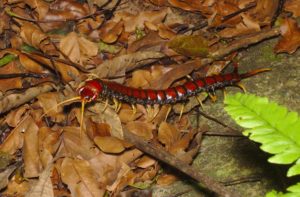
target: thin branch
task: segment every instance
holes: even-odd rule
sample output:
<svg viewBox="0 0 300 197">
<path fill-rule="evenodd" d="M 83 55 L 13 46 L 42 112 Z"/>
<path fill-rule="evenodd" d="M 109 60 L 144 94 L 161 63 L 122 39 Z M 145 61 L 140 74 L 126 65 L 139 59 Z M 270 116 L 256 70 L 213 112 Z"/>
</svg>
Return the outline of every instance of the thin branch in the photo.
<svg viewBox="0 0 300 197">
<path fill-rule="evenodd" d="M 213 179 L 202 172 L 201 171 L 200 169 L 196 169 L 192 166 L 177 158 L 166 151 L 149 143 L 142 138 L 132 133 L 125 128 L 123 128 L 124 135 L 124 139 L 133 144 L 139 149 L 144 152 L 161 161 L 171 166 L 184 173 L 198 182 L 205 188 L 217 194 L 222 197 L 238 197 L 239 195 L 230 191 L 223 185 Z"/>
</svg>

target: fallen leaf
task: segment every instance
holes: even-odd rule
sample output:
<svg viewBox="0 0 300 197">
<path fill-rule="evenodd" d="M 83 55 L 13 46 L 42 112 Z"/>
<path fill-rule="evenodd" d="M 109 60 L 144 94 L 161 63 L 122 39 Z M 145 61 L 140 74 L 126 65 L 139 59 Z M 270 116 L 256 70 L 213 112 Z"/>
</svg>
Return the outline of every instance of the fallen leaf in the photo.
<svg viewBox="0 0 300 197">
<path fill-rule="evenodd" d="M 172 125 L 166 122 L 162 122 L 159 126 L 158 133 L 158 140 L 162 143 L 168 148 L 179 139 L 180 132 Z"/>
<path fill-rule="evenodd" d="M 150 123 L 138 121 L 133 121 L 135 122 L 131 122 L 127 123 L 126 128 L 131 132 L 145 139 L 146 140 L 151 140 L 153 137 L 152 129 L 153 130 L 155 126 Z"/>
<path fill-rule="evenodd" d="M 0 91 L 4 92 L 8 90 L 18 88 L 22 88 L 22 82 L 21 78 L 11 78 L 9 79 L 0 79 Z M 17 65 L 18 64 L 14 61 L 12 62 L 11 62 L 2 67 L 0 67 L 0 73 L 3 74 L 21 73 L 21 71 Z"/>
<path fill-rule="evenodd" d="M 52 169 L 53 165 L 51 164 L 49 164 L 39 176 L 39 180 L 33 185 L 28 193 L 26 193 L 25 197 L 54 197 L 53 187 L 50 176 L 51 176 Z"/>
<path fill-rule="evenodd" d="M 200 35 L 191 35 L 185 36 L 179 35 L 181 36 L 177 36 L 168 43 L 168 46 L 180 54 L 187 56 L 198 57 L 207 57 L 208 53 L 208 42 L 205 38 Z"/>
<path fill-rule="evenodd" d="M 5 122 L 11 127 L 17 127 L 17 126 L 23 118 L 24 114 L 25 116 L 26 110 L 27 112 L 30 108 L 29 105 L 26 104 L 10 112 L 6 117 Z"/>
<path fill-rule="evenodd" d="M 8 180 L 11 175 L 16 168 L 16 166 L 12 165 L 14 166 L 8 166 L 5 170 L 0 173 L 0 188 L 1 190 L 5 188 L 5 186 L 6 188 L 9 182 L 9 180 Z"/>
<path fill-rule="evenodd" d="M 177 179 L 174 175 L 168 174 L 162 174 L 164 175 L 160 175 L 157 180 L 157 184 L 161 186 L 166 186 L 171 184 L 175 182 Z"/>
<path fill-rule="evenodd" d="M 96 144 L 103 152 L 108 153 L 120 153 L 124 151 L 125 149 L 122 142 L 118 139 L 114 137 L 108 136 L 103 137 L 99 136 L 98 136 L 94 138 L 94 141 Z"/>
<path fill-rule="evenodd" d="M 105 190 L 104 189 L 100 187 L 99 183 L 97 182 L 97 178 L 90 165 L 87 161 L 83 160 L 67 158 L 65 158 L 62 163 L 61 166 L 61 177 L 63 182 L 68 185 L 69 190 L 70 189 L 72 196 L 83 196 L 88 197 L 103 196 L 105 192 Z"/>
<path fill-rule="evenodd" d="M 300 45 L 300 29 L 297 23 L 294 19 L 288 18 L 286 18 L 280 28 L 282 36 L 282 37 L 278 42 L 274 49 L 276 53 L 285 52 L 289 53 L 290 54 L 294 53 L 298 48 Z"/>
<path fill-rule="evenodd" d="M 119 36 L 120 36 L 124 29 L 124 25 L 123 21 L 121 21 L 117 22 L 117 23 L 113 21 L 108 21 L 100 30 L 99 35 L 102 41 L 110 44 L 116 42 Z"/>
<path fill-rule="evenodd" d="M 284 4 L 284 9 L 289 12 L 293 13 L 293 15 L 295 18 L 300 16 L 300 4 L 298 0 L 287 0 Z"/>
<path fill-rule="evenodd" d="M 155 164 L 157 161 L 152 158 L 151 158 L 148 156 L 143 156 L 139 161 L 138 159 L 137 165 L 138 167 L 143 168 L 147 168 Z"/>
<path fill-rule="evenodd" d="M 39 128 L 38 127 L 34 121 L 31 116 L 28 116 L 27 121 L 27 128 L 24 132 L 24 142 L 23 151 L 24 169 L 25 172 L 23 176 L 27 178 L 38 177 L 40 172 L 41 172 L 42 168 L 39 155 L 38 133 Z"/>
</svg>

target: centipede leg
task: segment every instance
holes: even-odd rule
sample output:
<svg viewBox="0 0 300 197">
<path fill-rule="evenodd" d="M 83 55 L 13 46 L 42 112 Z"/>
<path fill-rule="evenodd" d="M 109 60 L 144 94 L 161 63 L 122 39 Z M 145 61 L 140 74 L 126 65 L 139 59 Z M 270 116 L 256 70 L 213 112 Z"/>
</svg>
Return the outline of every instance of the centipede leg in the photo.
<svg viewBox="0 0 300 197">
<path fill-rule="evenodd" d="M 115 110 L 117 114 L 118 113 L 121 107 L 121 102 L 120 102 L 115 98 L 113 98 Z"/>
<path fill-rule="evenodd" d="M 172 108 L 171 105 L 168 105 L 168 109 L 166 114 L 165 121 L 167 121 L 168 116 L 171 111 Z"/>
<path fill-rule="evenodd" d="M 239 87 L 242 91 L 243 89 L 244 94 L 245 93 L 247 92 L 245 86 L 243 84 L 239 83 L 235 84 L 235 86 Z"/>
<path fill-rule="evenodd" d="M 217 96 L 213 93 L 208 93 L 209 96 L 213 102 L 216 102 L 217 98 Z"/>
<path fill-rule="evenodd" d="M 134 119 L 135 115 L 137 111 L 135 104 L 131 104 L 132 110 L 132 118 L 130 119 Z"/>
<path fill-rule="evenodd" d="M 183 104 L 182 104 L 180 112 L 179 121 L 181 120 L 184 109 L 185 105 Z"/>
<path fill-rule="evenodd" d="M 103 114 L 106 110 L 107 109 L 109 100 L 107 99 L 106 99 L 104 108 L 103 108 L 102 112 Z"/>
<path fill-rule="evenodd" d="M 203 104 L 201 100 L 199 95 L 196 95 L 196 99 L 198 102 L 201 108 L 202 110 L 203 108 Z"/>
</svg>

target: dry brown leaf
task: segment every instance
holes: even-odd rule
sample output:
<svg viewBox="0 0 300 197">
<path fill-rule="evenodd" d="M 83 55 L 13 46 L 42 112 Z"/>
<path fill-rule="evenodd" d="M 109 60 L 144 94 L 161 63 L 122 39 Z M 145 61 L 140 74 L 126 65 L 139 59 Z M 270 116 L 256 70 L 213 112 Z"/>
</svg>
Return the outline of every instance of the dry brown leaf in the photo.
<svg viewBox="0 0 300 197">
<path fill-rule="evenodd" d="M 44 1 L 32 0 L 24 0 L 24 4 L 25 3 L 28 5 L 37 12 L 40 19 L 44 17 L 47 13 L 49 9 L 49 5 L 48 3 Z"/>
<path fill-rule="evenodd" d="M 172 125 L 166 122 L 162 122 L 159 127 L 158 132 L 158 140 L 162 143 L 168 148 L 178 140 L 180 136 L 180 132 Z"/>
<path fill-rule="evenodd" d="M 105 190 L 101 188 L 97 179 L 96 175 L 93 171 L 88 161 L 83 160 L 67 158 L 65 158 L 62 163 L 61 166 L 61 177 L 63 182 L 68 185 L 69 190 L 70 189 L 72 196 L 81 196 L 88 197 L 103 196 L 105 192 Z"/>
<path fill-rule="evenodd" d="M 38 49 L 40 49 L 45 52 L 50 51 L 53 48 L 52 44 L 49 51 L 49 49 L 49 46 L 46 45 L 50 45 L 49 43 L 48 36 L 37 27 L 34 25 L 30 23 L 26 22 L 25 21 L 21 27 L 21 30 L 20 35 L 22 39 L 25 43 Z"/>
<path fill-rule="evenodd" d="M 61 155 L 65 155 L 65 154 L 69 155 L 73 155 L 75 157 L 79 157 L 88 160 L 94 157 L 99 151 L 94 148 L 95 147 L 93 142 L 89 139 L 85 132 L 80 132 L 80 128 L 76 127 L 64 127 L 63 132 L 64 130 L 62 137 L 63 144 L 61 144 L 60 151 L 60 152 L 56 154 Z"/>
<path fill-rule="evenodd" d="M 275 52 L 278 53 L 282 52 L 286 52 L 290 54 L 294 53 L 298 48 L 300 45 L 300 29 L 297 23 L 294 19 L 288 18 L 286 18 L 280 28 L 282 36 L 282 38 L 280 39 L 275 47 Z"/>
<path fill-rule="evenodd" d="M 132 73 L 132 77 L 129 81 L 128 79 L 128 86 L 136 88 L 149 87 L 149 83 L 152 79 L 152 77 L 150 71 L 146 70 L 137 70 Z"/>
<path fill-rule="evenodd" d="M 31 125 L 33 124 L 32 122 L 32 118 L 28 115 L 26 115 L 20 122 L 11 132 L 7 138 L 5 140 L 0 146 L 0 151 L 7 152 L 5 153 L 13 154 L 19 149 L 23 147 L 24 135 L 23 133 L 27 130 L 29 130 Z"/>
<path fill-rule="evenodd" d="M 10 79 L 0 79 L 0 91 L 4 92 L 8 90 L 18 88 L 22 88 L 22 82 L 21 78 L 12 78 Z M 16 62 L 14 61 L 12 62 L 11 62 L 2 67 L 0 67 L 0 73 L 3 74 L 20 73 L 21 73 L 21 71 L 18 67 Z"/>
<path fill-rule="evenodd" d="M 24 141 L 23 150 L 24 170 L 25 170 L 24 177 L 29 178 L 38 177 L 42 169 L 42 165 L 41 164 L 39 154 L 38 133 L 39 129 L 35 122 L 34 121 L 31 116 L 28 116 L 27 121 L 26 119 L 27 125 L 28 123 L 27 128 L 24 132 Z"/>
<path fill-rule="evenodd" d="M 6 117 L 5 122 L 11 127 L 16 127 L 20 122 L 23 118 L 23 115 L 24 117 L 26 111 L 30 109 L 29 105 L 26 104 L 10 112 Z"/>
<path fill-rule="evenodd" d="M 162 23 L 158 25 L 158 34 L 161 38 L 166 39 L 171 39 L 175 37 L 176 35 L 176 34 L 172 29 L 165 25 L 165 24 Z"/>
<path fill-rule="evenodd" d="M 70 32 L 68 35 L 61 39 L 59 46 L 62 52 L 68 56 L 70 60 L 71 60 L 76 63 L 82 64 L 86 59 L 91 57 L 97 55 L 98 51 L 98 47 L 97 44 L 90 41 L 83 37 L 79 37 L 75 32 Z"/>
<path fill-rule="evenodd" d="M 201 11 L 203 7 L 202 8 L 202 3 L 201 1 L 187 0 L 183 1 L 179 0 L 168 0 L 168 1 L 172 6 L 180 8 L 187 11 Z"/>
<path fill-rule="evenodd" d="M 70 65 L 63 63 L 62 63 L 58 61 L 54 61 L 54 69 L 52 63 L 49 58 L 46 58 L 42 56 L 35 54 L 29 54 L 31 55 L 26 55 L 30 58 L 38 62 L 39 63 L 46 65 L 53 69 L 58 71 L 61 75 L 62 79 L 67 82 L 68 82 L 79 76 L 79 71 L 75 68 Z"/>
<path fill-rule="evenodd" d="M 108 153 L 120 153 L 124 151 L 125 150 L 125 146 L 124 148 L 122 141 L 114 137 L 108 136 L 103 137 L 99 136 L 98 136 L 94 138 L 94 141 L 96 144 L 103 152 Z"/>
<path fill-rule="evenodd" d="M 259 23 L 248 16 L 244 14 L 241 14 L 243 20 L 233 28 L 227 28 L 218 33 L 220 34 L 219 35 L 226 38 L 230 38 L 232 37 L 244 35 L 256 32 L 258 32 L 262 29 L 260 29 L 260 25 Z"/>
<path fill-rule="evenodd" d="M 118 114 L 119 117 L 122 123 L 127 123 L 131 121 L 135 120 L 141 116 L 142 114 L 139 110 L 139 108 L 137 108 L 137 112 L 134 114 L 132 107 L 126 104 L 123 104 L 121 109 Z"/>
<path fill-rule="evenodd" d="M 138 161 L 136 165 L 141 168 L 147 168 L 155 164 L 157 161 L 152 158 L 151 158 L 148 156 L 144 156 L 139 160 Z"/>
<path fill-rule="evenodd" d="M 138 27 L 138 29 L 142 29 L 144 28 L 144 24 L 146 21 L 150 22 L 154 24 L 157 24 L 162 22 L 166 16 L 168 12 L 168 9 L 161 9 L 158 11 L 146 11 L 140 12 L 136 14 L 132 14 L 127 12 L 118 12 L 113 19 L 113 21 L 118 22 L 122 20 L 124 23 L 125 31 L 128 32 L 132 32 L 136 30 Z"/>
<path fill-rule="evenodd" d="M 190 131 L 178 140 L 170 147 L 169 152 L 173 154 L 174 155 L 181 155 L 185 153 L 185 149 L 187 149 L 191 140 L 192 140 L 194 136 L 197 132 L 195 130 L 191 130 L 193 131 Z"/>
<path fill-rule="evenodd" d="M 284 9 L 289 12 L 293 13 L 293 15 L 295 18 L 300 16 L 300 4 L 299 0 L 287 0 L 284 5 Z"/>
<path fill-rule="evenodd" d="M 39 176 L 39 180 L 34 184 L 32 186 L 30 190 L 26 195 L 25 197 L 54 197 L 53 186 L 50 178 L 53 166 L 52 164 L 49 164 Z"/>
<path fill-rule="evenodd" d="M 124 25 L 123 21 L 121 21 L 117 22 L 117 23 L 113 21 L 108 21 L 100 30 L 99 35 L 102 41 L 110 44 L 116 42 L 119 37 L 123 31 L 124 29 Z"/>
<path fill-rule="evenodd" d="M 19 60 L 22 65 L 27 71 L 35 73 L 46 73 L 47 71 L 38 63 L 29 58 L 28 57 L 28 56 L 23 54 L 19 54 Z"/>
<path fill-rule="evenodd" d="M 7 188 L 2 194 L 5 196 L 25 196 L 25 194 L 29 191 L 30 187 L 31 186 L 29 182 L 25 181 L 20 182 L 16 180 L 15 181 L 13 176 L 12 180 L 14 181 L 10 181 L 8 184 Z"/>
<path fill-rule="evenodd" d="M 164 175 L 160 175 L 157 180 L 157 184 L 161 186 L 166 186 L 171 184 L 175 182 L 177 179 L 174 175 L 168 174 L 162 174 Z"/>
<path fill-rule="evenodd" d="M 145 139 L 146 140 L 150 140 L 154 137 L 153 136 L 152 130 L 154 129 L 154 125 L 148 122 L 134 121 L 135 122 L 131 122 L 127 123 L 126 128 L 131 132 Z"/>
</svg>

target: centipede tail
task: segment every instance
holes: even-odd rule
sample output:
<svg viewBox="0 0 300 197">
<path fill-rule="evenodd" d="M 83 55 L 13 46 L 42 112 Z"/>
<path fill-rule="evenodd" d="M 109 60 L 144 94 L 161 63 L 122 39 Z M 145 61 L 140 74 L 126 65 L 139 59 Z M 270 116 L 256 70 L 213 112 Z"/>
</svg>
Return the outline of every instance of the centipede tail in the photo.
<svg viewBox="0 0 300 197">
<path fill-rule="evenodd" d="M 217 89 L 223 88 L 227 86 L 231 86 L 235 85 L 243 79 L 250 77 L 259 73 L 268 71 L 271 69 L 258 69 L 242 74 L 238 74 L 236 70 L 234 72 L 226 74 L 216 75 L 198 79 L 193 81 L 189 81 L 184 84 L 162 90 L 145 89 L 133 88 L 122 85 L 115 82 L 107 81 L 96 79 L 87 81 L 85 85 L 81 87 L 78 91 L 81 98 L 88 102 L 96 100 L 99 97 L 106 99 L 113 99 L 113 98 L 125 103 L 134 104 L 150 105 L 157 104 L 163 105 L 168 104 L 173 104 L 178 102 L 182 102 L 188 99 L 189 97 L 194 96 L 203 91 L 209 92 L 213 92 Z"/>
</svg>

